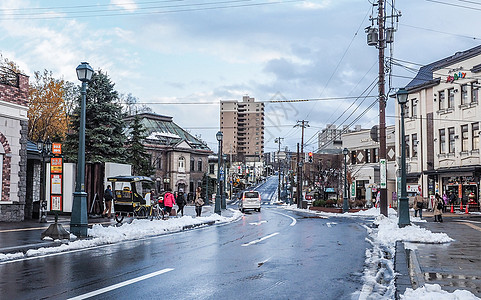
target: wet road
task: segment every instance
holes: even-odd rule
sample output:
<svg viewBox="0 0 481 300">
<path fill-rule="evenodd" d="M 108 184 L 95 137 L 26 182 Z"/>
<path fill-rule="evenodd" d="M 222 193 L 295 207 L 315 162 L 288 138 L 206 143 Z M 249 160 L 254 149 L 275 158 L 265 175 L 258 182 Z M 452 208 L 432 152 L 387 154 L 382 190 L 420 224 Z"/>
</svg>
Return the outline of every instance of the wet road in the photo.
<svg viewBox="0 0 481 300">
<path fill-rule="evenodd" d="M 453 218 L 444 218 L 444 223 L 435 223 L 431 220 L 427 223 L 417 223 L 433 232 L 445 232 L 456 241 L 445 244 L 413 244 L 419 262 L 422 275 L 426 283 L 431 284 L 440 284 L 445 291 L 452 292 L 458 289 L 468 290 L 478 297 L 481 297 L 481 269 L 478 268 L 481 264 L 481 218 L 474 218 L 468 219 L 455 217 Z"/>
<path fill-rule="evenodd" d="M 365 250 L 369 245 L 365 242 L 366 230 L 362 226 L 362 220 L 313 218 L 303 214 L 289 211 L 273 206 L 264 205 L 261 212 L 246 213 L 240 221 L 221 226 L 213 226 L 140 240 L 0 264 L 0 290 L 2 299 L 84 299 L 90 297 L 94 299 L 317 299 L 352 299 L 354 293 L 362 288 L 362 275 L 365 257 Z"/>
</svg>

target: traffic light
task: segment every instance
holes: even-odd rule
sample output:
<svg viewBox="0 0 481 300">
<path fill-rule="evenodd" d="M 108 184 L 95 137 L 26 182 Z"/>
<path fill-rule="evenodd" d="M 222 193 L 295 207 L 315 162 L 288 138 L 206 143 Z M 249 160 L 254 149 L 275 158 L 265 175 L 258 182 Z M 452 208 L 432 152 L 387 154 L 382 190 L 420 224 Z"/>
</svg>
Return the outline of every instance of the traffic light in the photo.
<svg viewBox="0 0 481 300">
<path fill-rule="evenodd" d="M 313 153 L 311 152 L 308 153 L 309 159 L 309 163 L 312 163 L 313 161 Z"/>
</svg>

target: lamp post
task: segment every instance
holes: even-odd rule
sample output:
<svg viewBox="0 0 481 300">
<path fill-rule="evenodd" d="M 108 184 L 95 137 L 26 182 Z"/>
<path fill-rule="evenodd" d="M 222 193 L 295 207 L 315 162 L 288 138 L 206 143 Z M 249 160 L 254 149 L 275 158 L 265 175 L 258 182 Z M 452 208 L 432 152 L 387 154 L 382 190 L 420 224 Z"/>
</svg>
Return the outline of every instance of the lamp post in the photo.
<svg viewBox="0 0 481 300">
<path fill-rule="evenodd" d="M 85 122 L 86 115 L 86 90 L 87 84 L 90 80 L 94 72 L 91 66 L 86 62 L 82 62 L 76 69 L 78 79 L 82 82 L 81 95 L 80 125 L 79 132 L 79 141 L 78 152 L 77 171 L 76 184 L 73 201 L 70 226 L 70 231 L 77 236 L 87 236 L 88 223 L 87 208 L 87 194 L 85 191 Z"/>
<path fill-rule="evenodd" d="M 216 135 L 216 138 L 218 142 L 218 160 L 217 181 L 217 191 L 215 199 L 215 204 L 214 213 L 221 215 L 221 187 L 220 182 L 221 154 L 221 147 L 223 136 L 222 132 L 218 131 Z"/>
<path fill-rule="evenodd" d="M 409 205 L 406 188 L 406 148 L 405 131 L 404 124 L 405 106 L 407 102 L 408 92 L 404 88 L 400 88 L 397 93 L 397 100 L 400 105 L 401 113 L 400 133 L 401 145 L 401 194 L 399 200 L 399 204 L 398 213 L 399 217 L 398 224 L 399 227 L 404 227 L 410 224 L 409 209 Z"/>
<path fill-rule="evenodd" d="M 42 156 L 42 165 L 41 169 L 42 171 L 42 180 L 43 184 L 41 186 L 41 196 L 42 198 L 40 202 L 39 213 L 39 223 L 46 223 L 47 221 L 46 216 L 47 218 L 47 214 L 46 179 L 46 163 L 45 158 L 50 157 L 52 144 L 49 138 L 45 142 L 40 139 L 37 142 L 37 148 Z"/>
<path fill-rule="evenodd" d="M 347 197 L 348 192 L 347 183 L 347 156 L 349 152 L 350 151 L 346 148 L 343 149 L 344 161 L 344 184 L 343 203 L 343 213 L 345 213 L 349 211 L 348 196 Z"/>
</svg>

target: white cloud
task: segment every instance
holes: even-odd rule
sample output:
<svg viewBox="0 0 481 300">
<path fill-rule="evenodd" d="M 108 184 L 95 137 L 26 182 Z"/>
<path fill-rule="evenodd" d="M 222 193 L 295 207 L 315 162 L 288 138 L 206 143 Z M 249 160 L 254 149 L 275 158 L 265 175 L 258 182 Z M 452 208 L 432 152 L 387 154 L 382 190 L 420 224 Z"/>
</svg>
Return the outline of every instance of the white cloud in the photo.
<svg viewBox="0 0 481 300">
<path fill-rule="evenodd" d="M 131 12 L 137 10 L 138 7 L 134 0 L 111 0 L 111 4 Z"/>
</svg>

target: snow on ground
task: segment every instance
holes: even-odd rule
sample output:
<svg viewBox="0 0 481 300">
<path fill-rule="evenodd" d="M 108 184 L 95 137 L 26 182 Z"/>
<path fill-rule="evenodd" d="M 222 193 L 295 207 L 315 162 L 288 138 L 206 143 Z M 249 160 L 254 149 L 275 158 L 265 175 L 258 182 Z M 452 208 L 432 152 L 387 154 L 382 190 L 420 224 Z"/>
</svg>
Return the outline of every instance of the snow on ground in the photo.
<svg viewBox="0 0 481 300">
<path fill-rule="evenodd" d="M 195 218 L 188 216 L 173 218 L 166 220 L 157 220 L 135 219 L 130 223 L 125 223 L 120 226 L 113 225 L 106 227 L 99 224 L 93 225 L 92 229 L 88 229 L 88 239 L 77 240 L 71 241 L 56 247 L 44 247 L 37 249 L 30 249 L 25 254 L 21 252 L 10 254 L 6 254 L 0 253 L 0 261 L 9 260 L 41 255 L 85 248 L 125 241 L 139 239 L 168 233 L 181 231 L 184 227 L 197 226 L 210 222 L 214 222 L 217 224 L 221 224 L 235 221 L 241 217 L 243 214 L 236 210 L 231 209 L 230 217 L 226 217 L 215 214 Z M 70 236 L 76 239 L 75 235 Z"/>
<path fill-rule="evenodd" d="M 285 209 L 307 213 L 311 213 L 328 217 L 337 217 L 352 218 L 356 217 L 367 218 L 374 218 L 372 227 L 366 227 L 368 234 L 367 241 L 372 245 L 372 249 L 366 249 L 366 257 L 365 261 L 366 267 L 364 271 L 364 284 L 362 289 L 359 293 L 359 299 L 395 299 L 395 276 L 394 265 L 395 247 L 396 241 L 404 241 L 408 247 L 415 248 L 412 243 L 446 243 L 454 240 L 444 233 L 435 233 L 412 223 L 415 222 L 427 222 L 417 217 L 411 217 L 411 225 L 401 228 L 398 225 L 397 211 L 389 207 L 388 212 L 388 217 L 381 215 L 379 207 L 353 213 L 328 213 L 306 210 L 308 209 L 299 209 L 294 205 L 290 206 L 284 206 Z M 401 299 L 406 300 L 431 299 L 436 300 L 479 299 L 470 292 L 465 290 L 457 290 L 451 294 L 442 290 L 439 285 L 426 284 L 425 286 L 415 290 L 408 288 Z"/>
</svg>

